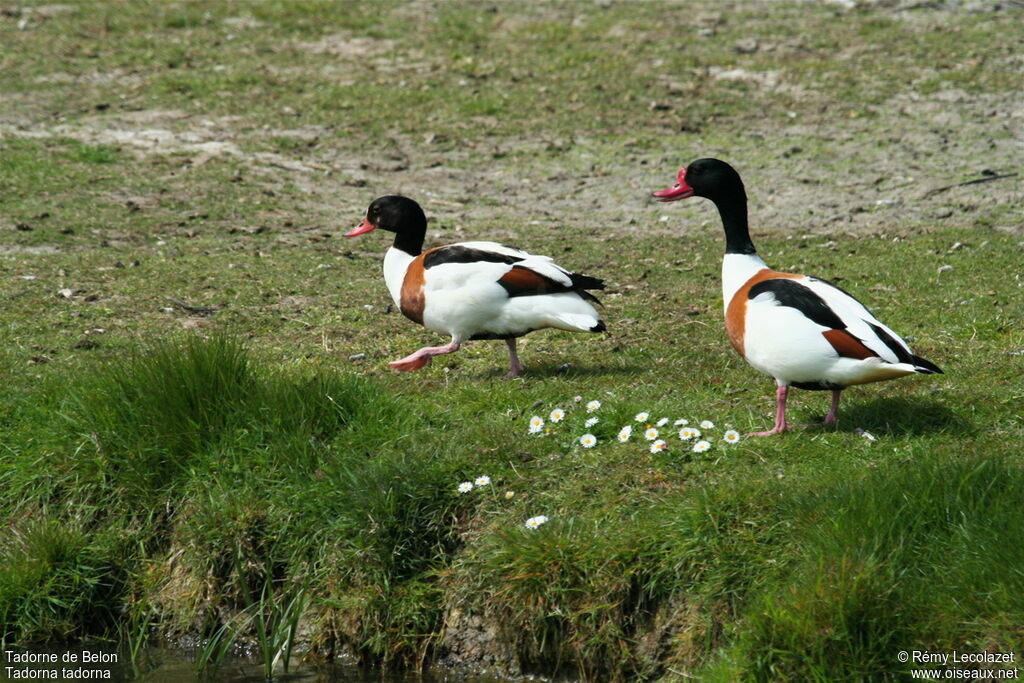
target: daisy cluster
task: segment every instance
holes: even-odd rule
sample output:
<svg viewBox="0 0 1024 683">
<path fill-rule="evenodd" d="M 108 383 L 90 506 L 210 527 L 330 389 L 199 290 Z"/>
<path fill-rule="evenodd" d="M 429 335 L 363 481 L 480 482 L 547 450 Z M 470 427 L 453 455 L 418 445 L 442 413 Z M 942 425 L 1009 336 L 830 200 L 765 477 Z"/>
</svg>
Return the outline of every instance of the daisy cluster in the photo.
<svg viewBox="0 0 1024 683">
<path fill-rule="evenodd" d="M 482 488 L 491 485 L 491 478 L 486 475 L 482 475 L 471 481 L 466 481 L 459 484 L 457 488 L 459 493 L 467 493 L 477 488 Z"/>
<path fill-rule="evenodd" d="M 621 427 L 615 436 L 619 443 L 638 441 L 645 444 L 650 453 L 660 453 L 668 451 L 687 450 L 697 453 L 703 453 L 713 448 L 715 443 L 729 445 L 740 442 L 740 434 L 731 428 L 715 436 L 716 425 L 710 420 L 699 421 L 698 426 L 691 426 L 689 420 L 682 418 L 673 420 L 668 417 L 653 418 L 650 412 L 638 412 L 632 422 Z M 588 450 L 598 445 L 600 440 L 590 429 L 602 422 L 598 414 L 602 406 L 601 401 L 593 400 L 585 404 L 585 414 L 582 419 L 570 420 L 568 416 L 571 409 L 556 407 L 546 417 L 535 415 L 530 418 L 527 432 L 532 435 L 543 436 L 553 434 L 569 424 L 580 424 L 575 428 L 584 433 L 573 437 L 575 444 Z M 582 397 L 576 397 L 575 402 L 580 404 Z"/>
<path fill-rule="evenodd" d="M 462 494 L 469 493 L 475 489 L 481 489 L 490 486 L 492 482 L 491 478 L 486 475 L 482 475 L 471 481 L 465 481 L 460 483 L 457 487 L 457 493 Z M 548 521 L 548 517 L 541 515 L 530 518 L 526 521 L 524 526 L 530 529 L 535 529 L 542 525 Z M 502 495 L 506 499 L 512 499 L 515 495 L 515 491 L 509 490 Z"/>
</svg>

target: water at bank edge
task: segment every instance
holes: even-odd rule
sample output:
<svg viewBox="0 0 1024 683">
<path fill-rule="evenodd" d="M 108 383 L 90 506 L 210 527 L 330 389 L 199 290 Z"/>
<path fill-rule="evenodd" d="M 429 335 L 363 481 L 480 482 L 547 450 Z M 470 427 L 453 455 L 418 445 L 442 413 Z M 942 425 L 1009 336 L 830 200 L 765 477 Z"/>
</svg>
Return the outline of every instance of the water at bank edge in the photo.
<svg viewBox="0 0 1024 683">
<path fill-rule="evenodd" d="M 272 679 L 266 678 L 261 660 L 255 657 L 236 655 L 226 657 L 214 672 L 202 673 L 196 670 L 196 650 L 176 648 L 148 647 L 139 653 L 134 668 L 127 654 L 106 644 L 87 643 L 67 648 L 5 648 L 0 655 L 0 682 L 43 681 L 144 681 L 148 683 L 190 683 L 194 681 L 215 681 L 219 683 L 257 683 L 270 680 L 277 682 L 298 683 L 499 683 L 508 679 L 438 670 L 423 674 L 385 672 L 378 669 L 360 668 L 353 663 L 344 661 L 314 666 L 301 664 L 301 656 L 294 657 L 288 672 L 276 670 Z"/>
</svg>

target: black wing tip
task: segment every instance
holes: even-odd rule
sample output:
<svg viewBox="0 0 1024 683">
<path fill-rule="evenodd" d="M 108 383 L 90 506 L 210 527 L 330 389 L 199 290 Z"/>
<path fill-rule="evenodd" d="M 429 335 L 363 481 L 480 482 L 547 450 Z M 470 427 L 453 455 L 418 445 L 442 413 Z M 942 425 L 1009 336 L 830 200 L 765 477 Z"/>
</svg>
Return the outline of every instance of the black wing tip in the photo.
<svg viewBox="0 0 1024 683">
<path fill-rule="evenodd" d="M 590 289 L 603 290 L 605 287 L 603 280 L 590 276 L 584 275 L 577 273 L 570 273 L 572 285 L 572 289 L 577 290 L 586 290 Z"/>
<path fill-rule="evenodd" d="M 607 331 L 607 327 L 603 320 L 599 319 L 596 325 L 592 326 L 589 331 L 592 332 L 598 333 Z"/>
<path fill-rule="evenodd" d="M 603 303 L 595 296 L 589 292 L 583 289 L 574 289 L 570 291 L 572 291 L 584 300 L 603 307 Z"/>
<path fill-rule="evenodd" d="M 598 278 L 577 273 L 570 273 L 571 283 L 571 289 L 583 299 L 598 305 L 603 305 L 597 298 L 585 290 L 601 290 L 605 289 L 605 285 L 604 281 Z M 603 329 L 593 331 L 603 331 Z"/>
<path fill-rule="evenodd" d="M 924 358 L 914 355 L 912 358 L 915 369 L 918 373 L 925 374 L 945 374 L 938 366 Z"/>
</svg>

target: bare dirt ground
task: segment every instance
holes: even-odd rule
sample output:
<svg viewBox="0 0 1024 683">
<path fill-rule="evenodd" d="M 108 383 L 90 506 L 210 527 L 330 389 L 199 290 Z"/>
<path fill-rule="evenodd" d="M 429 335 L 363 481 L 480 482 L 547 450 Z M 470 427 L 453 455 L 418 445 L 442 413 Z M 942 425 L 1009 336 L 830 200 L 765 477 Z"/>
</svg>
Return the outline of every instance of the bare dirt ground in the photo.
<svg viewBox="0 0 1024 683">
<path fill-rule="evenodd" d="M 144 85 L 146 75 L 130 68 L 74 73 L 57 71 L 35 76 L 36 85 L 67 84 L 83 91 L 119 92 L 132 104 L 74 117 L 39 116 L 30 102 L 20 101 L 0 114 L 0 134 L 8 138 L 63 138 L 125 150 L 143 164 L 153 157 L 170 157 L 187 169 L 224 159 L 243 165 L 265 189 L 293 186 L 300 196 L 296 212 L 317 217 L 321 228 L 332 231 L 357 219 L 371 195 L 396 191 L 418 196 L 456 234 L 488 221 L 542 225 L 552 220 L 607 231 L 680 229 L 680 222 L 705 228 L 715 222 L 704 206 L 667 220 L 647 200 L 649 192 L 669 182 L 676 168 L 699 156 L 722 156 L 738 167 L 747 181 L 755 229 L 790 232 L 859 232 L 948 225 L 988 227 L 1015 233 L 1022 231 L 1021 177 L 995 178 L 1018 171 L 1024 150 L 1024 102 L 1018 88 L 971 93 L 943 76 L 977 68 L 1024 76 L 1024 54 L 997 50 L 957 63 L 916 64 L 904 74 L 915 77 L 887 97 L 862 104 L 839 100 L 818 74 L 737 65 L 747 56 L 805 55 L 816 50 L 809 41 L 754 33 L 728 46 L 737 63 L 707 64 L 682 72 L 658 73 L 658 63 L 635 65 L 652 80 L 645 145 L 624 140 L 622 127 L 612 127 L 610 141 L 597 130 L 559 129 L 524 135 L 491 134 L 495 116 L 470 117 L 464 138 L 455 141 L 433 132 L 429 123 L 412 133 L 398 126 L 382 135 L 325 145 L 336 125 L 289 123 L 290 106 L 279 107 L 280 126 L 258 123 L 243 110 L 229 115 L 137 105 L 130 94 Z M 292 39 L 279 48 L 300 56 L 292 69 L 269 68 L 277 77 L 310 76 L 301 55 L 330 58 L 327 76 L 345 85 L 362 77 L 353 67 L 404 78 L 397 87 L 406 88 L 445 65 L 418 47 L 399 50 L 395 39 L 376 39 L 343 31 L 312 40 Z M 895 22 L 907 42 L 949 27 L 967 15 L 1020 16 L 1015 3 L 835 3 L 831 5 L 837 23 L 864 11 Z M 757 100 L 791 100 L 791 110 L 693 118 L 687 101 L 714 93 L 716 88 L 739 88 Z M 742 2 L 698 16 L 698 40 L 715 40 L 735 15 L 778 4 Z M 899 45 L 880 45 L 869 40 L 815 57 L 855 70 L 874 50 L 893 51 L 885 59 L 899 63 Z M 24 31 L 41 30 L 49 20 L 76 13 L 72 5 L 8 11 L 7 24 L 20 21 Z M 591 7 L 545 8 L 538 13 L 546 21 L 580 26 Z M 428 22 L 437 8 L 430 3 L 410 3 L 392 10 L 393 16 Z M 245 15 L 222 19 L 224 29 L 242 32 L 268 30 L 266 23 Z M 496 30 L 508 32 L 539 17 L 530 11 L 496 23 Z M 607 36 L 637 39 L 635 27 L 620 23 L 606 30 Z M 259 148 L 270 137 L 295 141 L 287 152 Z M 856 84 L 870 94 L 879 73 L 865 73 Z M 153 199 L 117 197 L 144 206 Z"/>
</svg>

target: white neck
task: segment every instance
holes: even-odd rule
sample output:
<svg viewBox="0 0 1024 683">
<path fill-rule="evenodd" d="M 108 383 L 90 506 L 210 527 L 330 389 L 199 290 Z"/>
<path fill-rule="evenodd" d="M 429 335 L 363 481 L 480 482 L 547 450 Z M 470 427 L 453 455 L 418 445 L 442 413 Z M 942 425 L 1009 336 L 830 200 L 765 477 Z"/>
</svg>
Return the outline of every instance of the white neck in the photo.
<svg viewBox="0 0 1024 683">
<path fill-rule="evenodd" d="M 400 295 L 406 272 L 414 257 L 400 249 L 392 247 L 386 252 L 383 263 L 383 272 L 386 284 L 396 306 L 401 306 Z"/>
<path fill-rule="evenodd" d="M 760 270 L 767 268 L 765 262 L 756 254 L 745 254 L 727 253 L 723 259 L 722 270 L 722 289 L 724 306 L 727 307 L 737 290 Z"/>
</svg>

